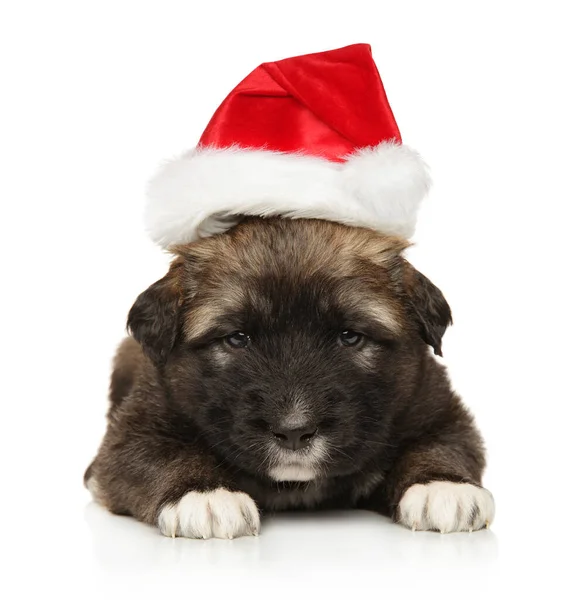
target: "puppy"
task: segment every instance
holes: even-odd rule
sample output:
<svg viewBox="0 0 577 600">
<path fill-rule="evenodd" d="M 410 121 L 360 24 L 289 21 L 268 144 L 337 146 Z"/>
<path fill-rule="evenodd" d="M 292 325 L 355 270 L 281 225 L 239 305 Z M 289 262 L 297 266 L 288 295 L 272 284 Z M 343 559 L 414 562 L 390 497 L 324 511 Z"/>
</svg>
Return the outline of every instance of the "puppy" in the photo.
<svg viewBox="0 0 577 600">
<path fill-rule="evenodd" d="M 441 340 L 452 313 L 441 292 L 401 256 L 408 242 L 367 230 L 319 220 L 264 219 L 250 218 L 223 234 L 172 249 L 175 256 L 167 275 L 139 295 L 128 316 L 129 337 L 119 347 L 112 377 L 107 431 L 97 456 L 85 474 L 85 482 L 97 501 L 114 513 L 128 515 L 157 526 L 164 535 L 197 538 L 231 538 L 258 533 L 261 511 L 296 509 L 363 508 L 381 513 L 414 530 L 469 531 L 485 528 L 495 515 L 492 495 L 480 485 L 485 464 L 483 444 L 472 418 L 452 389 L 444 369 L 431 354 L 441 355 Z"/>
</svg>

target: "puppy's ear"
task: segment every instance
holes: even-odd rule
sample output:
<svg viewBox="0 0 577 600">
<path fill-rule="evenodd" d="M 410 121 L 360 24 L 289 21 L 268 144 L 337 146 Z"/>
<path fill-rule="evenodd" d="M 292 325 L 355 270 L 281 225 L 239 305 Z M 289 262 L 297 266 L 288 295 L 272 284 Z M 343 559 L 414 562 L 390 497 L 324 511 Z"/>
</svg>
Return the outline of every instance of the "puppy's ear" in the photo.
<svg viewBox="0 0 577 600">
<path fill-rule="evenodd" d="M 430 280 L 404 260 L 404 275 L 405 291 L 408 296 L 410 307 L 419 324 L 420 332 L 422 339 L 433 348 L 435 354 L 442 357 L 442 338 L 446 329 L 452 322 L 452 316 L 450 307 L 442 293 Z"/>
<path fill-rule="evenodd" d="M 128 315 L 127 328 L 132 335 L 141 345 L 146 355 L 158 365 L 164 364 L 175 343 L 180 325 L 180 309 L 182 302 L 182 292 L 179 280 L 180 263 L 174 262 L 167 275 L 152 285 L 145 291 L 138 296 Z"/>
</svg>

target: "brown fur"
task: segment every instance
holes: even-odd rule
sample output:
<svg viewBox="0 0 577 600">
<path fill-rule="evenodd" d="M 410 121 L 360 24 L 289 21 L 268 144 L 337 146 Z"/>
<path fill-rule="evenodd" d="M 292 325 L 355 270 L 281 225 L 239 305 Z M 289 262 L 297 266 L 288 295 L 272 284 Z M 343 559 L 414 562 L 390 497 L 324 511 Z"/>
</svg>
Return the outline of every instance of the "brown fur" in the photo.
<svg viewBox="0 0 577 600">
<path fill-rule="evenodd" d="M 471 417 L 451 389 L 444 369 L 430 354 L 427 343 L 440 355 L 442 336 L 451 319 L 450 310 L 439 290 L 401 256 L 408 242 L 371 231 L 321 220 L 248 219 L 227 233 L 173 249 L 176 257 L 167 275 L 139 296 L 128 318 L 133 337 L 121 343 L 113 370 L 107 433 L 85 480 L 97 481 L 100 501 L 113 512 L 132 515 L 148 523 L 155 523 L 161 508 L 191 490 L 209 490 L 219 487 L 248 492 L 263 511 L 287 508 L 365 507 L 393 516 L 403 492 L 411 485 L 439 479 L 480 485 L 485 462 L 482 442 Z M 216 429 L 234 408 L 204 405 L 211 392 L 205 387 L 226 365 L 238 355 L 229 354 L 213 341 L 245 326 L 239 321 L 257 314 L 266 332 L 287 322 L 292 332 L 309 327 L 324 312 L 364 325 L 375 342 L 350 369 L 360 377 L 383 377 L 381 403 L 376 394 L 371 408 L 362 394 L 343 407 L 343 428 L 359 414 L 379 415 L 373 450 L 359 450 L 350 464 L 343 459 L 328 475 L 303 484 L 293 483 L 279 491 L 278 484 L 233 455 L 224 442 L 213 444 L 211 422 Z M 284 381 L 273 389 L 285 389 L 293 368 L 301 388 L 314 386 L 328 376 L 315 362 L 291 353 L 287 340 L 284 367 L 274 375 Z M 270 363 L 264 356 L 253 376 L 259 386 L 270 374 Z M 251 393 L 249 380 L 238 388 L 244 403 Z M 312 398 L 312 410 L 323 416 L 334 404 L 318 406 Z M 245 412 L 239 413 L 231 423 L 253 416 L 249 403 Z M 313 302 L 306 294 L 321 290 Z"/>
</svg>

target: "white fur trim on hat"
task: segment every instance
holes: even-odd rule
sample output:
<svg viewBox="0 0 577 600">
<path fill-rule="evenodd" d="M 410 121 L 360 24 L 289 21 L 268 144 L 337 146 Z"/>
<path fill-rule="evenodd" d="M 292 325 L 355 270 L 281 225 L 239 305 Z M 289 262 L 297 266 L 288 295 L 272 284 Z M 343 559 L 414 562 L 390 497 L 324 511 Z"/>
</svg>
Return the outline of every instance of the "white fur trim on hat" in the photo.
<svg viewBox="0 0 577 600">
<path fill-rule="evenodd" d="M 346 162 L 338 163 L 311 156 L 233 147 L 222 149 L 207 147 L 195 149 L 163 165 L 148 186 L 148 201 L 145 218 L 147 228 L 153 240 L 164 247 L 189 242 L 225 231 L 237 223 L 242 215 L 324 219 L 354 226 L 362 226 L 408 238 L 414 233 L 417 210 L 430 185 L 429 171 L 417 152 L 395 142 L 384 142 L 377 146 L 360 150 L 345 158 Z"/>
</svg>

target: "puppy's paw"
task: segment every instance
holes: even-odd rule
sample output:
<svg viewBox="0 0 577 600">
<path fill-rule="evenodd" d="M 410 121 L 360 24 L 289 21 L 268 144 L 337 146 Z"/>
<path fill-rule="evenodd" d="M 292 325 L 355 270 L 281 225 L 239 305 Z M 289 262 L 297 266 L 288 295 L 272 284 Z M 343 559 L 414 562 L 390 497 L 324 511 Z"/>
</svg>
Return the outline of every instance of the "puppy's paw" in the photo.
<svg viewBox="0 0 577 600">
<path fill-rule="evenodd" d="M 445 533 L 461 531 L 473 531 L 486 527 L 493 521 L 495 509 L 493 497 L 489 491 L 471 484 L 440 481 L 436 481 L 426 484 L 417 484 L 408 488 L 404 494 L 399 504 L 397 514 L 397 520 L 404 525 L 414 530 L 435 530 Z"/>
<path fill-rule="evenodd" d="M 183 496 L 177 503 L 165 505 L 161 510 L 158 519 L 159 530 L 167 537 L 209 538 L 219 538 L 230 539 L 243 536 L 257 535 L 260 527 L 259 513 L 255 503 L 250 496 L 241 492 L 233 492 L 220 488 L 210 492 L 190 492 Z"/>
</svg>

